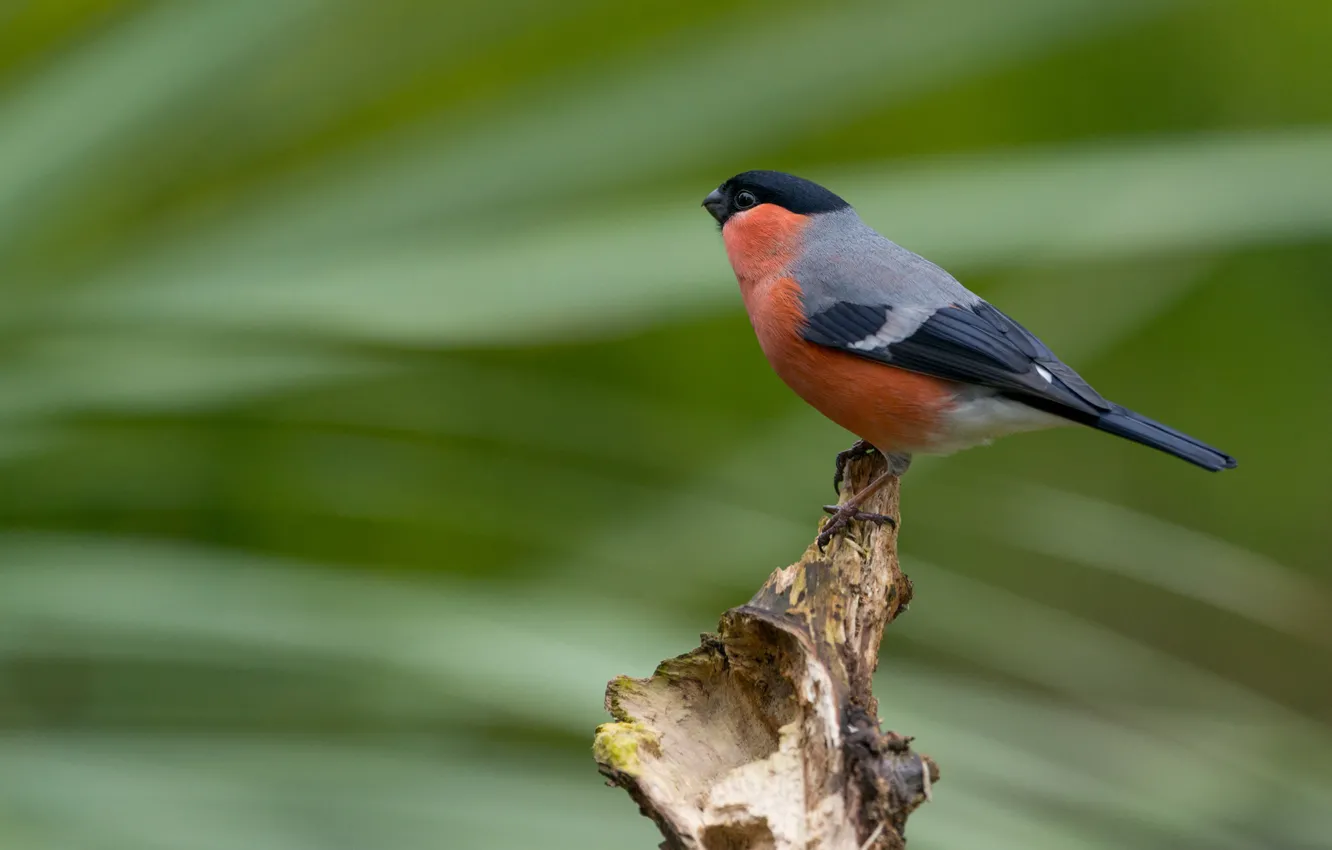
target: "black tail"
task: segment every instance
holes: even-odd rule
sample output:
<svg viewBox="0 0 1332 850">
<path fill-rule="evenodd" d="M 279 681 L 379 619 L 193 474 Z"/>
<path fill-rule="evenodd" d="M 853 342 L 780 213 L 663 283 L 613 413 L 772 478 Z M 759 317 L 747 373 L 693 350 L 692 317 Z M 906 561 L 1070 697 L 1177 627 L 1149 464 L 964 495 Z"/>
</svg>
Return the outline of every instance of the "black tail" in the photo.
<svg viewBox="0 0 1332 850">
<path fill-rule="evenodd" d="M 1098 429 L 1165 452 L 1211 471 L 1235 468 L 1237 463 L 1234 458 L 1183 433 L 1122 407 L 1117 406 L 1109 412 L 1102 415 L 1091 424 Z"/>
</svg>

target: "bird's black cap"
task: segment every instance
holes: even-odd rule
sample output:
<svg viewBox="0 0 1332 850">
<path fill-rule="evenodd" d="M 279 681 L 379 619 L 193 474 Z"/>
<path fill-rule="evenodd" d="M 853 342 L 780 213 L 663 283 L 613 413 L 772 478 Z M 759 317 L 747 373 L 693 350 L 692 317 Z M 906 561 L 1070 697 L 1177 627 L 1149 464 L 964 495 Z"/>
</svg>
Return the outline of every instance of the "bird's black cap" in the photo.
<svg viewBox="0 0 1332 850">
<path fill-rule="evenodd" d="M 813 182 L 788 174 L 775 171 L 755 170 L 741 173 L 729 179 L 705 198 L 703 204 L 721 226 L 732 216 L 759 204 L 770 203 L 797 214 L 813 214 L 844 209 L 850 205 L 839 196 Z"/>
</svg>

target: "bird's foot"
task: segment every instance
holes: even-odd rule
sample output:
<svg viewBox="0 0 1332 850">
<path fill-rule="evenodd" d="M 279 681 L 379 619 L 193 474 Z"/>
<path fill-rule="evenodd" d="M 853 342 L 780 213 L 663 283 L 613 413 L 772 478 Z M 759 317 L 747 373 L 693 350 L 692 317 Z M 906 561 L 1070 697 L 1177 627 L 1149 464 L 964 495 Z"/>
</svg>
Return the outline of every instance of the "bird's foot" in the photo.
<svg viewBox="0 0 1332 850">
<path fill-rule="evenodd" d="M 897 522 L 892 516 L 859 510 L 858 505 L 849 502 L 841 506 L 833 505 L 827 505 L 823 507 L 824 511 L 832 515 L 824 522 L 816 541 L 821 552 L 828 544 L 834 535 L 844 528 L 852 521 L 871 522 L 877 525 L 887 524 L 896 529 Z"/>
<path fill-rule="evenodd" d="M 840 486 L 845 477 L 846 466 L 850 461 L 867 456 L 875 452 L 875 448 L 865 440 L 861 439 L 856 441 L 851 447 L 837 454 L 834 481 L 834 491 L 840 493 Z"/>
</svg>

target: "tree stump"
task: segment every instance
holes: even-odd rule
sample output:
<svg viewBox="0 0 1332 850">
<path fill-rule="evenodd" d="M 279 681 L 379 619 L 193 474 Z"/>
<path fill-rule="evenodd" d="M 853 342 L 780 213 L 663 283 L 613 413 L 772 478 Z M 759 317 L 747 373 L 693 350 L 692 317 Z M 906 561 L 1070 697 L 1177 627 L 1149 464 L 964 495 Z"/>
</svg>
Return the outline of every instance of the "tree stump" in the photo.
<svg viewBox="0 0 1332 850">
<path fill-rule="evenodd" d="M 601 771 L 611 783 L 624 788 L 665 835 L 665 850 L 884 850 L 904 847 L 906 817 L 928 798 L 939 771 L 929 758 L 911 751 L 910 738 L 881 730 L 871 683 L 883 630 L 911 600 L 912 586 L 897 562 L 897 528 L 855 521 L 822 552 L 812 543 L 798 562 L 773 572 L 750 601 L 723 614 L 716 634 L 704 634 L 699 648 L 661 663 L 650 678 L 617 677 L 608 684 L 605 704 L 615 721 L 598 726 L 593 749 Z M 878 453 L 850 462 L 840 498 L 844 501 L 887 467 Z M 894 478 L 862 507 L 899 518 L 900 481 Z"/>
</svg>

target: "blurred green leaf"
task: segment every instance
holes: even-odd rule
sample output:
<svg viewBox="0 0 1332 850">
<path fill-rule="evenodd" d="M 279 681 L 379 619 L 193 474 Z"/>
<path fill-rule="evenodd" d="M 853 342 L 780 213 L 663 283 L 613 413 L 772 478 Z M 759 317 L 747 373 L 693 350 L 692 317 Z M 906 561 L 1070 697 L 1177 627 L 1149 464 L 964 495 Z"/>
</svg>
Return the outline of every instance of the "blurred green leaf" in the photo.
<svg viewBox="0 0 1332 850">
<path fill-rule="evenodd" d="M 599 783 L 570 782 L 572 770 L 530 761 L 525 769 L 495 769 L 483 757 L 414 753 L 407 742 L 355 742 L 175 737 L 170 741 L 127 735 L 56 738 L 30 737 L 1 744 L 0 783 L 8 816 L 61 846 L 193 848 L 386 848 L 528 846 L 543 844 L 553 833 L 578 848 L 621 847 L 627 835 L 649 844 L 655 831 Z M 524 817 L 512 817 L 513 806 L 520 801 Z"/>
<path fill-rule="evenodd" d="M 1281 631 L 1288 631 L 1326 645 L 1332 636 L 1327 630 L 1328 600 L 1322 586 L 1276 562 L 1215 538 L 1126 509 L 1072 493 L 1031 485 L 1008 484 L 1008 495 L 999 501 L 1005 508 L 990 518 L 993 532 L 1020 546 L 1058 558 L 1098 568 L 1180 594 Z"/>
<path fill-rule="evenodd" d="M 680 33 L 670 32 L 643 45 L 627 64 L 622 57 L 527 81 L 501 96 L 373 148 L 334 159 L 318 171 L 281 184 L 256 199 L 256 210 L 242 210 L 223 231 L 203 237 L 222 240 L 210 250 L 229 256 L 270 252 L 275 245 L 333 246 L 396 232 L 444 212 L 463 222 L 481 209 L 551 202 L 607 185 L 634 186 L 649 176 L 716 157 L 750 156 L 778 134 L 800 133 L 866 108 L 914 97 L 940 85 L 1102 30 L 1156 17 L 1186 3 L 1137 0 L 1110 5 L 1089 0 L 1017 0 L 1000 8 L 973 0 L 950 0 L 912 6 L 861 2 L 814 12 L 798 5 L 756 11 L 742 7 Z M 837 55 L 839 62 L 776 62 L 759 45 L 799 44 L 801 56 Z M 742 47 L 717 33 L 744 33 Z M 744 120 L 736 120 L 736 104 L 745 103 Z M 204 256 L 190 262 L 208 266 Z"/>
<path fill-rule="evenodd" d="M 80 296 L 48 306 L 48 319 L 131 324 L 166 321 L 204 328 L 259 328 L 420 345 L 528 344 L 600 334 L 714 309 L 736 299 L 717 239 L 692 198 L 680 197 L 673 212 L 642 205 L 451 242 L 445 236 L 349 251 L 337 248 L 314 255 L 233 256 L 226 262 L 137 268 L 101 281 Z M 961 268 L 1036 261 L 1053 262 L 1221 249 L 1317 237 L 1332 232 L 1332 167 L 1332 137 L 1321 131 L 1153 143 L 912 167 L 909 172 L 878 169 L 834 175 L 825 182 L 843 188 L 869 222 L 920 252 Z"/>
<path fill-rule="evenodd" d="M 116 154 L 162 128 L 172 108 L 178 111 L 211 87 L 219 86 L 242 62 L 252 61 L 262 46 L 275 46 L 274 37 L 295 25 L 312 4 L 298 0 L 282 0 L 278 3 L 238 0 L 226 3 L 159 3 L 120 25 L 86 49 L 69 54 L 50 71 L 0 103 L 0 125 L 12 128 L 0 136 L 0 237 L 11 237 L 53 203 L 85 190 L 84 181 L 115 159 Z"/>
<path fill-rule="evenodd" d="M 226 402 L 239 394 L 248 397 L 265 391 L 325 380 L 354 378 L 385 371 L 387 364 L 317 346 L 239 338 L 164 335 L 83 334 L 48 335 L 8 359 L 0 377 L 0 415 L 6 419 L 53 415 L 83 408 L 130 411 L 181 409 Z"/>
</svg>

